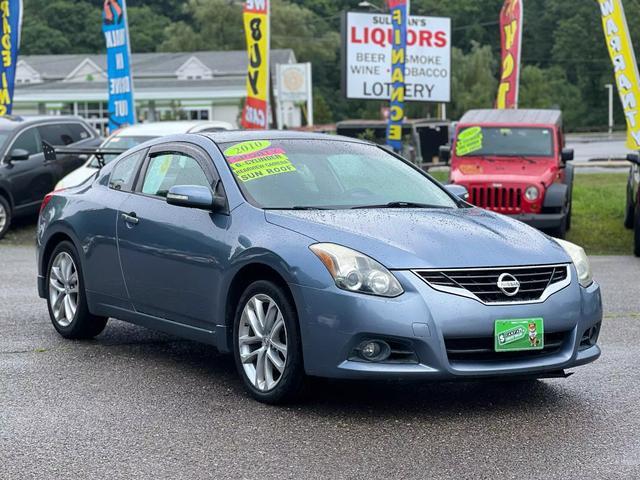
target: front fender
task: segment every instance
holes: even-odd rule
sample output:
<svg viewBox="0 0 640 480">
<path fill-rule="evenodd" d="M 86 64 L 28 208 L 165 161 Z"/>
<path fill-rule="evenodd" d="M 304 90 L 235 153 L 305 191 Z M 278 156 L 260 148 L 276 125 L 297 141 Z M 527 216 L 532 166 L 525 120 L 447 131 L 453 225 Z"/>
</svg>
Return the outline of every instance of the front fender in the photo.
<svg viewBox="0 0 640 480">
<path fill-rule="evenodd" d="M 568 189 L 568 185 L 560 183 L 552 183 L 548 188 L 545 193 L 543 204 L 543 208 L 563 208 L 566 202 L 567 195 Z"/>
</svg>

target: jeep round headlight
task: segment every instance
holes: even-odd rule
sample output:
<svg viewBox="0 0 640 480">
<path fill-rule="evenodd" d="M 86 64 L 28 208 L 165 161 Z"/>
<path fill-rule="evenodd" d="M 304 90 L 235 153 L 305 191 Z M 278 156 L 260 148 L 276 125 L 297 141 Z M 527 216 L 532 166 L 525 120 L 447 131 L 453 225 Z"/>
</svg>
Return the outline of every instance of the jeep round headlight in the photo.
<svg viewBox="0 0 640 480">
<path fill-rule="evenodd" d="M 592 274 L 588 258 L 583 248 L 570 242 L 555 238 L 554 239 L 566 252 L 571 258 L 577 272 L 580 285 L 587 288 L 593 281 Z"/>
<path fill-rule="evenodd" d="M 403 289 L 394 275 L 378 262 L 359 252 L 340 245 L 329 243 L 318 243 L 309 247 L 318 257 L 328 270 L 338 287 L 345 290 L 387 297 L 394 297 L 403 293 Z"/>
<path fill-rule="evenodd" d="M 528 201 L 532 202 L 538 199 L 539 197 L 539 191 L 537 187 L 532 185 L 528 187 L 527 187 L 525 191 L 525 196 Z"/>
</svg>

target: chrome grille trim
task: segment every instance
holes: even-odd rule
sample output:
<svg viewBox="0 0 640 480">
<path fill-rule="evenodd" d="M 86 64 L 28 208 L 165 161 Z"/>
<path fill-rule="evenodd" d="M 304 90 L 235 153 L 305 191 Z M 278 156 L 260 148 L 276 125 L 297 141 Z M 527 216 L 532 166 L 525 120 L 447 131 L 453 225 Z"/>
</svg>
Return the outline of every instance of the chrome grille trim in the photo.
<svg viewBox="0 0 640 480">
<path fill-rule="evenodd" d="M 502 267 L 415 269 L 411 271 L 434 290 L 473 299 L 485 305 L 509 305 L 542 303 L 554 294 L 571 284 L 572 276 L 571 264 L 549 264 L 549 265 Z M 547 274 L 547 284 L 536 298 L 508 300 L 506 296 L 504 300 L 486 300 L 477 295 L 496 295 L 495 289 L 489 288 L 493 285 L 497 286 L 497 282 L 480 282 L 474 281 L 472 286 L 479 287 L 486 285 L 489 290 L 481 290 L 474 293 L 456 281 L 455 272 L 470 273 L 463 278 L 472 278 L 482 279 L 494 273 L 498 275 L 505 272 L 513 272 L 516 277 L 532 277 L 531 280 L 522 281 L 519 292 L 532 293 L 540 290 L 540 287 L 530 289 L 542 281 L 534 278 L 545 275 L 534 270 L 548 270 L 553 269 L 551 275 Z M 440 280 L 437 284 L 433 279 L 433 275 L 441 275 Z M 526 273 L 527 269 L 531 273 Z M 560 279 L 554 281 L 556 277 Z"/>
</svg>

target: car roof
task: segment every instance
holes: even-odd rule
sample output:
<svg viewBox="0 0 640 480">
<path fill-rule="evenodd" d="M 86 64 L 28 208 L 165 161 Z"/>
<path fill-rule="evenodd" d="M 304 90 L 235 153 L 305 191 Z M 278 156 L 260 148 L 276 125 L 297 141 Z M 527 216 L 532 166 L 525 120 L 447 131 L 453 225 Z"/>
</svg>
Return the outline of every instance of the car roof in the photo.
<svg viewBox="0 0 640 480">
<path fill-rule="evenodd" d="M 5 130 L 12 130 L 34 124 L 53 123 L 59 123 L 67 121 L 72 121 L 79 122 L 84 124 L 86 122 L 81 118 L 76 116 L 60 115 L 51 115 L 47 116 L 43 115 L 37 116 L 14 116 L 10 115 L 8 116 L 0 117 L 0 129 Z"/>
<path fill-rule="evenodd" d="M 219 121 L 169 121 L 165 122 L 160 122 L 140 123 L 129 126 L 115 132 L 113 136 L 123 137 L 130 136 L 152 136 L 156 137 L 160 136 L 201 131 L 208 128 L 217 128 L 226 130 L 232 128 L 230 123 Z"/>
<path fill-rule="evenodd" d="M 458 124 L 529 124 L 552 125 L 561 125 L 562 121 L 562 114 L 560 110 L 546 109 L 476 109 L 467 111 L 460 120 Z"/>
<path fill-rule="evenodd" d="M 368 142 L 350 137 L 309 132 L 303 132 L 287 130 L 234 130 L 230 131 L 208 132 L 203 132 L 202 135 L 206 136 L 216 143 L 227 143 L 256 140 L 273 140 L 284 139 L 307 140 L 321 140 L 346 141 L 356 143 L 368 144 Z"/>
</svg>

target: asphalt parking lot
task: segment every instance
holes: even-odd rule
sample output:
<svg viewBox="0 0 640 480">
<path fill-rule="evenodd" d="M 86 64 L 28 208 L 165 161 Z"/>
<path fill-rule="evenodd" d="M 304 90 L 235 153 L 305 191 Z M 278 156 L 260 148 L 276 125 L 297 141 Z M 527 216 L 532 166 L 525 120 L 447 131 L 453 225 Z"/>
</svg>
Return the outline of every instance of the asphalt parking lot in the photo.
<svg viewBox="0 0 640 480">
<path fill-rule="evenodd" d="M 601 339 L 604 354 L 598 362 L 575 370 L 576 374 L 568 379 L 515 384 L 505 383 L 359 383 L 313 382 L 302 402 L 286 407 L 270 407 L 252 401 L 244 394 L 230 357 L 217 354 L 212 348 L 112 320 L 104 333 L 91 342 L 64 341 L 51 327 L 44 302 L 36 296 L 34 248 L 0 245 L 0 479 L 49 478 L 485 478 L 595 478 L 640 479 L 640 375 L 638 368 L 640 329 L 640 260 L 630 257 L 593 257 L 594 272 L 604 291 L 606 317 Z"/>
</svg>

